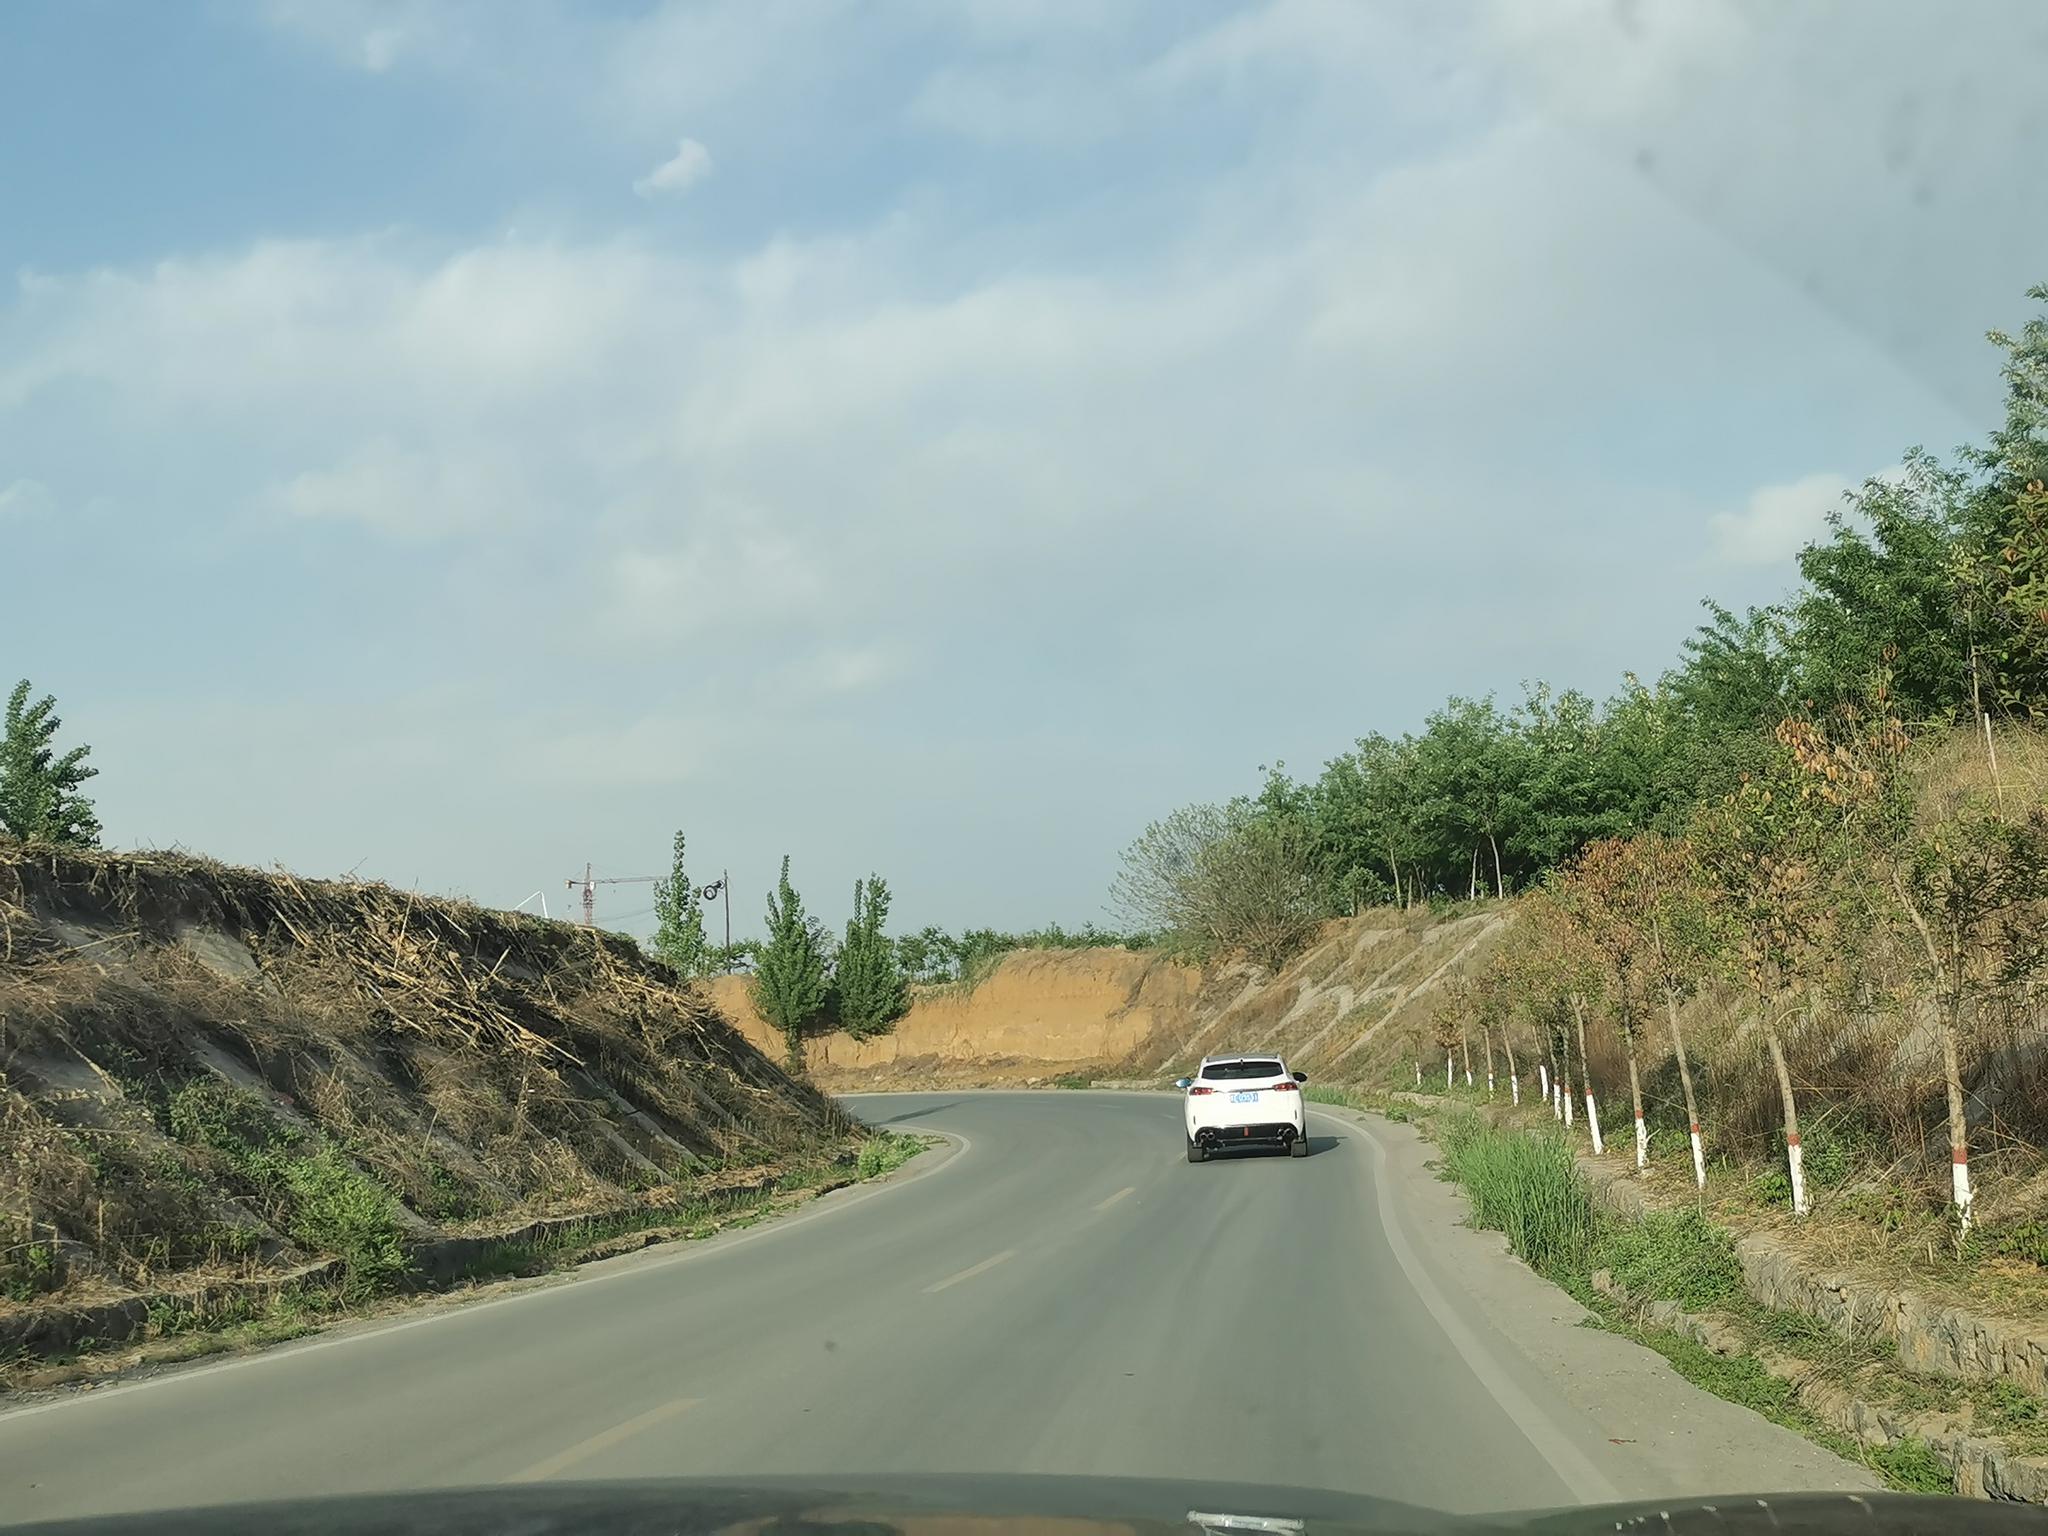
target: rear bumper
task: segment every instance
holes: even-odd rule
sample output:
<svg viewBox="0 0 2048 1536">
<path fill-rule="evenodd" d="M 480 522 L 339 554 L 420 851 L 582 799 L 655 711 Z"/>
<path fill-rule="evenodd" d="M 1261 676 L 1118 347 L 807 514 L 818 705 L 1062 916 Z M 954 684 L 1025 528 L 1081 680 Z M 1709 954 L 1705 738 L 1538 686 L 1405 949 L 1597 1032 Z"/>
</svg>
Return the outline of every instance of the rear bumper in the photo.
<svg viewBox="0 0 2048 1536">
<path fill-rule="evenodd" d="M 1198 1127 L 1192 1134 L 1198 1145 L 1211 1148 L 1238 1145 L 1289 1145 L 1302 1135 L 1302 1128 L 1291 1121 Z"/>
</svg>

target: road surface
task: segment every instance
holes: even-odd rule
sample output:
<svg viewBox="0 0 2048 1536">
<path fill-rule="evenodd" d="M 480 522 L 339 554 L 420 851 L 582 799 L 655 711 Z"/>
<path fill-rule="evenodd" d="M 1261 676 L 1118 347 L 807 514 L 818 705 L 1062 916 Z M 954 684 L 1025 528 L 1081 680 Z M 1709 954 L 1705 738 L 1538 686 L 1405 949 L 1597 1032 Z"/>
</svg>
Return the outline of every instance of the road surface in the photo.
<svg viewBox="0 0 2048 1536">
<path fill-rule="evenodd" d="M 863 1097 L 855 1106 L 868 1120 L 951 1137 L 890 1181 L 838 1193 L 772 1225 L 593 1266 L 569 1281 L 0 1413 L 0 1521 L 259 1498 L 547 1479 L 781 1473 L 1044 1472 L 1167 1477 L 1333 1488 L 1459 1511 L 1558 1505 L 1625 1496 L 1870 1484 L 1861 1475 L 1783 1431 L 1695 1391 L 1626 1340 L 1572 1326 L 1577 1310 L 1504 1256 L 1496 1239 L 1464 1230 L 1403 1129 L 1314 1109 L 1308 1159 L 1248 1155 L 1187 1165 L 1171 1096 L 1047 1092 Z"/>
</svg>

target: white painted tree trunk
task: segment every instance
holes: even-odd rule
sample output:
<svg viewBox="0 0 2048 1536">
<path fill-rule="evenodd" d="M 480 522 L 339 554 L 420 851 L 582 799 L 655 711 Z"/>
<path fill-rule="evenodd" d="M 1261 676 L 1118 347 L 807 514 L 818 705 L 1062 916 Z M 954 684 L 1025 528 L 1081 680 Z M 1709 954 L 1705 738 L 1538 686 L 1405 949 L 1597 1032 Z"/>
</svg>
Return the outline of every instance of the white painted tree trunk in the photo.
<svg viewBox="0 0 2048 1536">
<path fill-rule="evenodd" d="M 1780 1095 L 1794 1215 L 1804 1216 L 1810 1213 L 1811 1207 L 1806 1190 L 1803 1172 L 1803 1155 L 1794 1090 L 1781 1040 L 1770 1013 L 1770 999 L 1760 996 L 1759 1018 L 1764 1030 Z"/>
<path fill-rule="evenodd" d="M 1690 1124 L 1690 1140 L 1697 1187 L 1702 1190 L 1706 1187 L 1706 1172 L 1704 1162 L 1702 1133 L 1699 1123 L 1695 1121 Z"/>
<path fill-rule="evenodd" d="M 1511 1072 L 1510 1076 L 1512 1104 L 1518 1107 L 1520 1102 L 1519 1085 L 1519 1074 Z"/>
<path fill-rule="evenodd" d="M 1548 1104 L 1550 1098 L 1550 1085 L 1547 1064 L 1539 1062 L 1539 1078 L 1543 1097 Z"/>
<path fill-rule="evenodd" d="M 1961 1082 L 1958 1015 L 1960 1006 L 1952 1004 L 1944 1023 L 1942 1038 L 1952 1156 L 1953 1195 L 1958 1236 L 1967 1236 L 1973 1224 L 1973 1192 L 1968 1165 L 1966 1105 Z"/>
<path fill-rule="evenodd" d="M 1423 1086 L 1423 1070 L 1419 1059 L 1415 1065 L 1415 1082 L 1418 1089 Z"/>
<path fill-rule="evenodd" d="M 1648 1139 L 1633 1030 L 1625 1027 L 1624 1034 L 1629 1072 L 1636 1147 L 1636 1167 L 1639 1173 L 1647 1168 Z"/>
<path fill-rule="evenodd" d="M 1585 1107 L 1592 1145 L 1596 1154 L 1604 1154 L 1604 1143 L 1598 1117 L 1595 1096 L 1589 1087 L 1585 1094 Z"/>
<path fill-rule="evenodd" d="M 1454 1086 L 1454 1057 L 1447 1051 L 1446 1058 L 1446 1091 L 1449 1092 Z"/>
</svg>

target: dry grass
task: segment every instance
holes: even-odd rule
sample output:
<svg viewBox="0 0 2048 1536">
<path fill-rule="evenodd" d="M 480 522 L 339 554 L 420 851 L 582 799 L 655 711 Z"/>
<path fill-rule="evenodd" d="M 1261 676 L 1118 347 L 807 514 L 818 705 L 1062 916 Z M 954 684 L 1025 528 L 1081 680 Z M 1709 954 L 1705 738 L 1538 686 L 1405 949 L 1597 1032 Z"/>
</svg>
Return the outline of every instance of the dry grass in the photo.
<svg viewBox="0 0 2048 1536">
<path fill-rule="evenodd" d="M 756 1054 L 702 998 L 614 936 L 362 883 L 305 881 L 174 855 L 123 856 L 0 846 L 0 1303 L 156 1283 L 169 1273 L 276 1268 L 342 1246 L 360 1258 L 439 1229 L 654 1197 L 721 1171 L 844 1144 L 850 1126 L 829 1100 Z"/>
</svg>

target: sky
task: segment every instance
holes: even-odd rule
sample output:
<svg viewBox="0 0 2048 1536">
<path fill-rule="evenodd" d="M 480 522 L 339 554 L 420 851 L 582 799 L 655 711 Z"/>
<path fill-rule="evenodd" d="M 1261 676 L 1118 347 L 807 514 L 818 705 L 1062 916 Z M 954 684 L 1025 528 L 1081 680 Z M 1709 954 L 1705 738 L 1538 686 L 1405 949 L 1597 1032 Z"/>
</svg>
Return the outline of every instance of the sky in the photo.
<svg viewBox="0 0 2048 1536">
<path fill-rule="evenodd" d="M 1160 813 L 1255 787 L 1262 763 L 1308 772 L 1367 732 L 1409 730 L 1450 693 L 1513 700 L 1535 678 L 1600 693 L 1671 664 L 1708 594 L 1734 605 L 1776 598 L 1841 493 L 1919 444 L 1943 452 L 1992 426 L 2002 391 L 1986 329 L 2020 325 L 2048 268 L 2048 11 L 2028 0 L 1947 8 L 1857 0 L 1403 4 L 1326 0 L 4 0 L 0 22 L 0 670 L 58 696 L 67 742 L 90 742 L 109 843 L 165 848 L 563 911 L 567 876 L 658 874 L 680 826 L 700 879 L 731 871 L 737 933 L 752 932 L 783 854 L 815 912 L 843 923 L 857 876 L 884 873 L 902 926 L 1101 922 L 1118 850 Z M 602 888 L 599 920 L 646 933 L 646 885 Z"/>
</svg>

